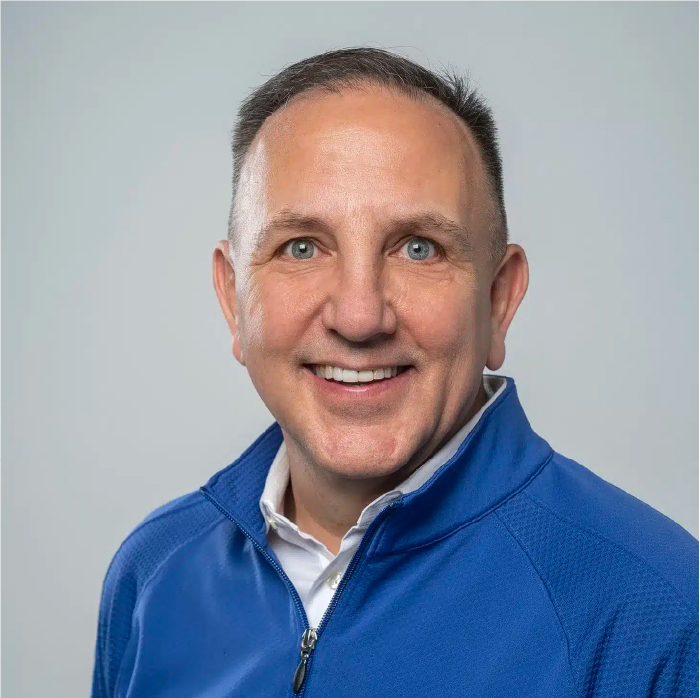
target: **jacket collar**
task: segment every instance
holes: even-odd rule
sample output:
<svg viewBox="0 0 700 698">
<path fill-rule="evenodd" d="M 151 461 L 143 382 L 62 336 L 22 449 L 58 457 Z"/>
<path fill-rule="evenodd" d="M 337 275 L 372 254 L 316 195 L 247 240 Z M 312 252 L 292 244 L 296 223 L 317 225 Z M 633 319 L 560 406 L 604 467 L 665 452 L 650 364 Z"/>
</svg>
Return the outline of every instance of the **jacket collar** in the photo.
<svg viewBox="0 0 700 698">
<path fill-rule="evenodd" d="M 488 400 L 472 418 L 453 436 L 405 479 L 389 491 L 384 493 L 365 506 L 353 528 L 365 529 L 376 516 L 388 503 L 419 488 L 432 477 L 435 472 L 455 454 L 469 433 L 489 407 L 497 398 L 507 385 L 507 380 L 501 376 L 487 374 L 482 376 L 482 384 Z M 289 480 L 289 467 L 285 445 L 283 442 L 268 471 L 260 504 L 263 515 L 266 519 L 266 529 L 269 534 L 270 518 L 278 525 L 290 530 L 292 535 L 299 535 L 297 527 L 284 516 L 283 511 L 285 493 Z"/>
<path fill-rule="evenodd" d="M 532 430 L 518 398 L 514 378 L 506 377 L 506 388 L 486 410 L 454 455 L 418 489 L 399 498 L 395 504 L 396 508 L 387 519 L 385 530 L 376 548 L 379 553 L 397 552 L 419 546 L 441 538 L 458 528 L 480 518 L 526 484 L 548 461 L 552 453 L 552 447 Z M 283 440 L 280 426 L 276 421 L 233 463 L 213 476 L 202 489 L 262 547 L 266 546 L 266 524 L 259 507 L 259 501 L 270 466 Z"/>
</svg>

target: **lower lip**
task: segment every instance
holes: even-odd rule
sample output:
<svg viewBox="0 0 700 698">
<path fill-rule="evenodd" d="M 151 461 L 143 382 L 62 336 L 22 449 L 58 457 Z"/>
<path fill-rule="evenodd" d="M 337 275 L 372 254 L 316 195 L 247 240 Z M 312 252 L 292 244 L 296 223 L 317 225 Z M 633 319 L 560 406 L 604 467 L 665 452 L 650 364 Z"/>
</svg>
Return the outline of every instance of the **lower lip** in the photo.
<svg viewBox="0 0 700 698">
<path fill-rule="evenodd" d="M 361 399 L 366 400 L 390 395 L 402 389 L 410 379 L 414 370 L 411 366 L 394 377 L 366 383 L 345 383 L 320 377 L 309 367 L 304 368 L 319 388 L 329 395 L 336 398 Z"/>
</svg>

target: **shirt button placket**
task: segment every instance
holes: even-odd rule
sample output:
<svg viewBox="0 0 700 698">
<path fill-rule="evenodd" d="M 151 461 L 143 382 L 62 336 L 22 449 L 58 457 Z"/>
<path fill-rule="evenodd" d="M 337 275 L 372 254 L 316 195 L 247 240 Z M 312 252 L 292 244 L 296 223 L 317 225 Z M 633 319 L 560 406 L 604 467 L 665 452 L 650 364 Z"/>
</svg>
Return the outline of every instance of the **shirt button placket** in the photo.
<svg viewBox="0 0 700 698">
<path fill-rule="evenodd" d="M 342 573 L 337 573 L 328 577 L 326 580 L 327 585 L 333 590 L 337 589 L 339 583 L 342 577 Z"/>
</svg>

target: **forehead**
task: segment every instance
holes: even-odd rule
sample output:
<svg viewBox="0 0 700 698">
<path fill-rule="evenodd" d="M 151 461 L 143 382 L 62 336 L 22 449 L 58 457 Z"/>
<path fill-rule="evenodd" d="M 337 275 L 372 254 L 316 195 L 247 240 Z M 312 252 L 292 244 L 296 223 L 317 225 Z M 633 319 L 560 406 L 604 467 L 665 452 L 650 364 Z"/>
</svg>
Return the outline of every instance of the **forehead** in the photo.
<svg viewBox="0 0 700 698">
<path fill-rule="evenodd" d="M 381 86 L 367 85 L 360 88 L 348 88 L 338 93 L 311 91 L 297 96 L 265 122 L 251 148 L 264 192 L 265 219 L 284 209 L 329 219 L 351 215 L 366 218 L 384 218 L 395 215 L 402 216 L 432 211 L 473 226 L 488 190 L 476 142 L 465 124 L 446 107 L 433 98 L 417 99 Z"/>
</svg>

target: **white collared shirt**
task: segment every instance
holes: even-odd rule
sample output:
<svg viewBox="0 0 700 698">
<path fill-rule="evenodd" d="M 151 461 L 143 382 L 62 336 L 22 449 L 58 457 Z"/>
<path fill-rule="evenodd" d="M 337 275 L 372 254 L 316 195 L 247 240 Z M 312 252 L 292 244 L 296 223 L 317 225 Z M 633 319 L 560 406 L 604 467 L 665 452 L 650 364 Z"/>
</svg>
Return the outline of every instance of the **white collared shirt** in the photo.
<svg viewBox="0 0 700 698">
<path fill-rule="evenodd" d="M 266 522 L 267 539 L 287 575 L 297 590 L 306 611 L 311 628 L 317 627 L 366 529 L 379 512 L 392 501 L 419 488 L 445 463 L 452 457 L 489 405 L 493 402 L 506 386 L 506 378 L 490 375 L 483 375 L 483 385 L 489 401 L 437 452 L 394 489 L 380 496 L 364 508 L 357 522 L 343 537 L 338 554 L 334 556 L 324 545 L 312 536 L 302 531 L 283 514 L 284 497 L 289 483 L 289 470 L 286 447 L 283 441 L 270 467 L 260 501 L 260 507 Z"/>
</svg>

